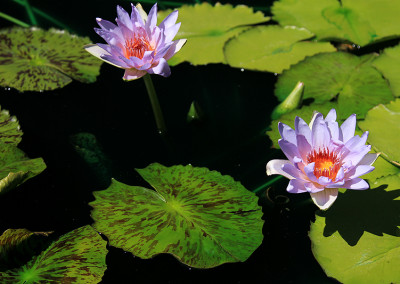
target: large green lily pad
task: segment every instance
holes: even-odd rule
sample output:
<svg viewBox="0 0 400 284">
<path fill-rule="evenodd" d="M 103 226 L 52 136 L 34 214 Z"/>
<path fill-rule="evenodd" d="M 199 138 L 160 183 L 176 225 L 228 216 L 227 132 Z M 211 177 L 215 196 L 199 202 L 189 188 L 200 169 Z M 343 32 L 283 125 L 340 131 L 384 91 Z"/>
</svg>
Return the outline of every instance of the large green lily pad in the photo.
<svg viewBox="0 0 400 284">
<path fill-rule="evenodd" d="M 391 175 L 377 180 L 371 185 L 371 189 L 363 191 L 357 191 L 347 190 L 344 194 L 340 194 L 334 205 L 328 211 L 316 215 L 316 221 L 312 223 L 309 235 L 311 239 L 313 254 L 328 276 L 333 277 L 344 283 L 400 283 L 400 276 L 398 268 L 400 264 L 400 231 L 398 227 L 400 223 L 400 175 Z"/>
<path fill-rule="evenodd" d="M 368 142 L 387 159 L 391 162 L 399 166 L 400 166 L 400 151 L 399 147 L 400 143 L 400 99 L 396 99 L 396 100 L 386 105 L 378 105 L 369 111 L 366 116 L 364 121 L 360 121 L 358 124 L 361 129 L 370 131 L 369 132 Z"/>
<path fill-rule="evenodd" d="M 37 175 L 43 171 L 46 167 L 46 166 L 42 158 L 30 159 L 26 156 L 24 152 L 15 146 L 11 144 L 6 144 L 0 141 L 0 194 L 6 193 L 24 182 L 29 179 Z"/>
<path fill-rule="evenodd" d="M 14 116 L 10 116 L 9 111 L 7 110 L 1 110 L 0 113 L 0 141 L 7 144 L 12 144 L 16 146 L 18 145 L 22 138 L 23 133 L 21 129 L 18 121 L 16 117 Z"/>
<path fill-rule="evenodd" d="M 217 3 L 213 6 L 206 2 L 192 6 L 186 4 L 179 8 L 178 22 L 182 23 L 179 31 L 175 39 L 187 38 L 188 40 L 184 47 L 173 57 L 169 60 L 169 64 L 175 65 L 185 61 L 195 65 L 202 65 L 212 63 L 225 63 L 223 51 L 223 46 L 228 39 L 249 28 L 245 26 L 261 23 L 267 21 L 271 18 L 265 16 L 260 12 L 254 13 L 252 8 L 242 5 L 234 7 L 229 4 L 224 5 Z M 173 11 L 167 10 L 165 11 L 160 11 L 158 16 L 160 21 Z"/>
<path fill-rule="evenodd" d="M 18 264 L 22 264 L 24 260 L 28 262 L 32 256 L 43 244 L 51 232 L 32 232 L 26 229 L 7 229 L 0 237 L 0 271 L 4 271 L 4 267 L 16 266 Z"/>
<path fill-rule="evenodd" d="M 319 40 L 329 40 L 333 39 L 343 41 L 349 41 L 361 45 L 366 45 L 380 39 L 397 36 L 400 34 L 398 28 L 400 21 L 398 14 L 400 10 L 400 3 L 395 2 L 388 0 L 381 1 L 371 0 L 344 0 L 340 1 L 334 0 L 282 0 L 274 2 L 272 7 L 273 19 L 277 21 L 282 25 L 302 27 L 306 28 L 315 34 Z"/>
<path fill-rule="evenodd" d="M 372 65 L 378 69 L 384 76 L 389 82 L 391 88 L 396 97 L 400 97 L 400 45 L 390 48 L 386 48 L 382 54 L 377 58 L 373 61 Z"/>
<path fill-rule="evenodd" d="M 306 41 L 315 35 L 303 28 L 272 26 L 257 26 L 241 33 L 227 42 L 224 48 L 225 57 L 228 64 L 234 67 L 260 71 L 266 71 L 280 73 L 291 65 L 296 63 L 308 56 L 323 52 L 332 52 L 337 50 L 329 43 L 325 43 Z"/>
<path fill-rule="evenodd" d="M 13 87 L 20 91 L 36 91 L 51 90 L 63 87 L 69 83 L 74 79 L 86 83 L 90 83 L 95 81 L 98 74 L 102 61 L 95 58 L 86 52 L 82 47 L 86 44 L 90 43 L 90 39 L 72 35 L 65 31 L 51 29 L 47 31 L 37 28 L 9 28 L 0 30 L 0 86 L 7 87 Z"/>
<path fill-rule="evenodd" d="M 25 265 L 19 268 L 6 271 L 7 272 L 0 272 L 0 277 L 3 283 L 94 283 L 99 283 L 106 269 L 106 264 L 105 260 L 107 252 L 106 243 L 96 231 L 90 226 L 84 226 L 68 233 L 62 236 L 54 242 L 43 252 L 39 256 L 35 257 Z"/>
<path fill-rule="evenodd" d="M 135 255 L 146 259 L 160 253 L 170 253 L 187 265 L 199 268 L 209 268 L 228 262 L 245 261 L 262 242 L 262 213 L 261 208 L 257 203 L 257 197 L 229 176 L 224 176 L 215 171 L 211 171 L 206 168 L 198 168 L 190 166 L 176 166 L 168 167 L 155 163 L 143 169 L 136 170 L 156 191 L 137 186 L 129 186 L 114 180 L 109 188 L 103 191 L 94 192 L 96 200 L 89 204 L 94 208 L 91 215 L 95 221 L 94 228 L 107 236 L 111 245 L 131 252 Z"/>
<path fill-rule="evenodd" d="M 333 52 L 314 55 L 292 66 L 289 70 L 285 70 L 278 79 L 275 88 L 275 94 L 281 102 L 288 96 L 298 81 L 304 82 L 305 87 L 303 99 L 313 99 L 315 103 L 321 103 L 336 100 L 338 110 L 346 116 L 356 113 L 358 118 L 363 118 L 369 109 L 380 103 L 386 103 L 392 100 L 394 97 L 387 82 L 377 70 L 371 65 L 371 61 L 375 58 L 375 55 L 371 54 L 360 57 L 347 53 L 341 52 Z"/>
</svg>

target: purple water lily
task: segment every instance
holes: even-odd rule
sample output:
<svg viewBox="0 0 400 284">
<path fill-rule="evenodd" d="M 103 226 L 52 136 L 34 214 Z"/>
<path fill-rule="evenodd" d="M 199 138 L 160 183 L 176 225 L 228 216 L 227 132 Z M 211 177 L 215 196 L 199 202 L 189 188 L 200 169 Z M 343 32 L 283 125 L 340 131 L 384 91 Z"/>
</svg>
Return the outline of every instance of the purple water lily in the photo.
<svg viewBox="0 0 400 284">
<path fill-rule="evenodd" d="M 132 3 L 132 12 L 130 16 L 122 7 L 117 6 L 117 12 L 116 25 L 108 21 L 97 18 L 97 22 L 101 28 L 95 28 L 95 31 L 109 44 L 86 45 L 85 49 L 93 55 L 106 62 L 120 68 L 125 69 L 123 80 L 132 80 L 137 79 L 143 76 L 147 73 L 152 74 L 158 74 L 165 77 L 169 76 L 171 72 L 167 62 L 174 54 L 178 52 L 185 43 L 187 39 L 173 40 L 180 27 L 180 23 L 176 23 L 178 15 L 177 9 L 170 14 L 157 27 L 157 3 L 151 8 L 148 17 L 140 4 L 135 7 Z"/>
<path fill-rule="evenodd" d="M 295 117 L 295 130 L 280 122 L 278 126 L 281 138 L 278 142 L 283 152 L 289 160 L 270 160 L 267 165 L 267 175 L 280 174 L 290 179 L 287 191 L 293 193 L 309 192 L 314 202 L 319 208 L 324 210 L 329 208 L 337 198 L 339 188 L 358 190 L 364 190 L 369 188 L 369 184 L 358 176 L 371 172 L 374 168 L 372 164 L 380 154 L 370 153 L 371 145 L 365 145 L 368 136 L 368 132 L 363 133 L 361 137 L 355 134 L 356 120 L 356 114 L 351 115 L 340 127 L 336 121 L 336 111 L 332 108 L 324 120 L 322 113 L 315 113 L 309 126 L 301 117 Z"/>
</svg>

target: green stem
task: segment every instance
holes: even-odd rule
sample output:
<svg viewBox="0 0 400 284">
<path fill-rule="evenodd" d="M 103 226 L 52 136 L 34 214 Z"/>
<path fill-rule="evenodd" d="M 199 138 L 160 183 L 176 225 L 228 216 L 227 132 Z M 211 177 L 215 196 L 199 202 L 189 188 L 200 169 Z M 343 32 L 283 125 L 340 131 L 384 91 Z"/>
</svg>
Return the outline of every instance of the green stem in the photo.
<svg viewBox="0 0 400 284">
<path fill-rule="evenodd" d="M 167 131 L 162 112 L 158 99 L 150 74 L 147 74 L 143 77 L 146 87 L 152 107 L 154 116 L 157 126 L 160 135 L 161 134 L 165 134 Z"/>
<path fill-rule="evenodd" d="M 252 190 L 252 192 L 257 193 L 264 189 L 268 188 L 269 187 L 276 182 L 283 178 L 283 176 L 279 175 L 278 175 L 267 182 L 256 188 L 257 189 Z"/>
<path fill-rule="evenodd" d="M 4 13 L 0 12 L 0 17 L 5 19 L 9 21 L 22 27 L 26 28 L 30 27 L 30 25 L 15 18 Z"/>
<path fill-rule="evenodd" d="M 25 0 L 22 2 L 24 2 L 23 6 L 24 6 L 27 12 L 29 18 L 32 25 L 37 26 L 38 23 L 37 22 L 36 18 L 28 1 L 29 0 Z"/>
</svg>

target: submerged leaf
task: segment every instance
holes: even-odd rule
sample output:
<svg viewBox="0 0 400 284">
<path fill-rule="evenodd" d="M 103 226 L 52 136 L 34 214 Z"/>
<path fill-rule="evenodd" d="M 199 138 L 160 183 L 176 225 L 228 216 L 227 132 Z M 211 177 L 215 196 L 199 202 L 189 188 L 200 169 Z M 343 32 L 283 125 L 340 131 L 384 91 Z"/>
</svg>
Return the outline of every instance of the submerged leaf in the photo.
<svg viewBox="0 0 400 284">
<path fill-rule="evenodd" d="M 206 2 L 192 6 L 186 5 L 179 8 L 178 22 L 182 23 L 179 31 L 175 39 L 180 39 L 184 38 L 188 39 L 186 45 L 168 63 L 175 65 L 185 61 L 189 62 L 195 65 L 202 65 L 212 63 L 225 63 L 223 52 L 224 43 L 230 38 L 236 35 L 240 32 L 248 28 L 246 26 L 260 23 L 268 21 L 270 17 L 266 17 L 260 12 L 254 13 L 252 8 L 242 5 L 234 7 L 229 4 L 224 5 L 217 3 L 213 6 Z M 164 19 L 172 10 L 159 11 L 159 20 Z"/>
<path fill-rule="evenodd" d="M 51 90 L 63 87 L 69 83 L 74 79 L 86 83 L 90 83 L 95 81 L 100 69 L 101 62 L 86 52 L 82 47 L 89 43 L 89 39 L 72 35 L 67 32 L 54 29 L 47 31 L 36 28 L 11 28 L 0 30 L 0 85 L 6 87 L 12 87 L 22 91 L 36 91 Z"/>
<path fill-rule="evenodd" d="M 400 99 L 396 99 L 396 100 L 386 105 L 379 104 L 368 112 L 364 121 L 360 121 L 358 124 L 361 129 L 369 131 L 368 141 L 377 151 L 381 152 L 383 157 L 400 167 L 400 151 L 399 147 L 400 143 Z"/>
<path fill-rule="evenodd" d="M 252 70 L 265 71 L 279 73 L 308 56 L 323 52 L 332 52 L 336 49 L 329 43 L 324 43 L 305 41 L 305 40 L 315 36 L 307 30 L 293 27 L 267 26 L 257 26 L 241 33 L 227 42 L 224 48 L 225 57 L 227 62 L 230 66 Z"/>
<path fill-rule="evenodd" d="M 224 176 L 215 171 L 189 166 L 178 166 L 166 167 L 156 163 L 150 165 L 146 168 L 137 170 L 142 177 L 156 189 L 156 191 L 141 187 L 125 185 L 114 180 L 109 188 L 103 191 L 94 192 L 96 200 L 90 203 L 93 208 L 92 217 L 95 221 L 94 226 L 97 230 L 106 235 L 112 245 L 123 249 L 143 258 L 149 258 L 160 253 L 170 253 L 187 265 L 200 268 L 209 268 L 228 262 L 245 261 L 261 243 L 263 237 L 261 232 L 263 223 L 261 219 L 262 213 L 255 194 L 246 190 L 240 183 L 235 181 L 229 176 Z"/>
<path fill-rule="evenodd" d="M 398 269 L 400 262 L 400 231 L 398 227 L 400 223 L 400 175 L 392 175 L 379 179 L 373 183 L 370 190 L 362 191 L 347 191 L 339 196 L 332 208 L 323 213 L 318 213 L 315 222 L 311 224 L 310 236 L 313 254 L 328 276 L 333 277 L 344 283 L 400 283 L 400 276 Z"/>
<path fill-rule="evenodd" d="M 347 117 L 355 112 L 358 118 L 363 118 L 369 109 L 380 103 L 386 103 L 394 98 L 389 86 L 386 81 L 382 76 L 371 64 L 371 60 L 375 58 L 374 54 L 360 57 L 351 54 L 340 52 L 318 54 L 307 58 L 282 73 L 277 82 L 275 88 L 275 94 L 281 102 L 288 96 L 298 80 L 304 82 L 305 88 L 303 99 L 313 99 L 315 103 L 321 103 L 333 100 L 337 101 L 337 110 Z"/>
<path fill-rule="evenodd" d="M 0 141 L 7 144 L 12 144 L 16 146 L 18 145 L 21 140 L 23 133 L 21 129 L 18 121 L 16 117 L 14 116 L 10 116 L 9 111 L 5 110 L 1 110 L 0 115 Z"/>
<path fill-rule="evenodd" d="M 105 260 L 107 252 L 106 243 L 97 232 L 95 232 L 91 226 L 84 226 L 68 233 L 62 236 L 54 242 L 43 252 L 39 256 L 35 257 L 25 265 L 19 268 L 6 271 L 7 272 L 0 272 L 0 277 L 3 283 L 96 283 L 100 282 L 106 268 Z"/>
</svg>

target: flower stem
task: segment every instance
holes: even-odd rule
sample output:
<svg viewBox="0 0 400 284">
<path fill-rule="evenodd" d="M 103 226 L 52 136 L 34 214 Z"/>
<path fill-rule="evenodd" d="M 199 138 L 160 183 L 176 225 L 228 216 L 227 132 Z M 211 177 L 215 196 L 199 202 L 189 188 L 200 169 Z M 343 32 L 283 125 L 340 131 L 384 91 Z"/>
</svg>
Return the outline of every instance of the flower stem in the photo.
<svg viewBox="0 0 400 284">
<path fill-rule="evenodd" d="M 257 193 L 256 194 L 264 189 L 265 189 L 269 187 L 276 182 L 283 178 L 283 176 L 279 175 L 278 175 L 267 182 L 256 188 L 257 189 L 252 190 L 253 193 Z"/>
<path fill-rule="evenodd" d="M 30 27 L 30 25 L 15 18 L 4 13 L 0 12 L 0 17 L 5 19 L 9 21 L 22 27 L 26 28 Z"/>
<path fill-rule="evenodd" d="M 157 126 L 160 135 L 161 134 L 165 134 L 167 131 L 162 112 L 158 99 L 150 74 L 147 74 L 143 77 L 146 87 L 152 107 L 154 116 Z"/>
</svg>

